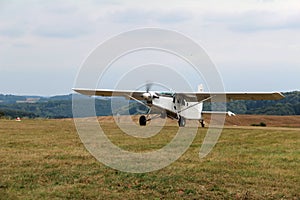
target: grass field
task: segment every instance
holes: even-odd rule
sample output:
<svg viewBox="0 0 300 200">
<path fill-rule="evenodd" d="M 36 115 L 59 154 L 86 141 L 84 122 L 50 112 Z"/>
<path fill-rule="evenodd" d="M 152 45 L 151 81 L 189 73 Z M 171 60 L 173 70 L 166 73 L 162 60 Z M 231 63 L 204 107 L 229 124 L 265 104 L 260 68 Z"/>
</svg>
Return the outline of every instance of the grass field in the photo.
<svg viewBox="0 0 300 200">
<path fill-rule="evenodd" d="M 17 121 L 9 120 L 0 120 L 0 199 L 278 199 L 300 199 L 300 129 L 292 128 L 281 129 L 271 128 L 250 128 L 237 127 L 224 129 L 218 143 L 211 153 L 201 161 L 198 156 L 199 150 L 207 129 L 199 129 L 197 136 L 188 151 L 178 160 L 166 168 L 154 172 L 138 174 L 125 173 L 109 168 L 95 160 L 85 149 L 78 136 L 72 120 L 36 120 Z M 163 141 L 173 138 L 173 132 L 177 130 L 176 123 L 164 128 L 162 133 L 152 138 L 150 144 L 146 145 L 148 141 L 124 139 L 125 135 L 119 134 L 120 130 L 112 123 L 106 122 L 101 122 L 104 129 L 109 130 L 108 136 L 116 143 L 125 149 L 136 150 L 158 148 L 164 145 Z"/>
</svg>

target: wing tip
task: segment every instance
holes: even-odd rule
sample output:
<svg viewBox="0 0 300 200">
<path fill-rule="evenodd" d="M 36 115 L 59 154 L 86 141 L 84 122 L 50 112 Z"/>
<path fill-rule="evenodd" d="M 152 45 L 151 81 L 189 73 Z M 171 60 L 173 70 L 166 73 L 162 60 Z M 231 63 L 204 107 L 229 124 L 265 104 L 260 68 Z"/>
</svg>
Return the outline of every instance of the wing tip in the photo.
<svg viewBox="0 0 300 200">
<path fill-rule="evenodd" d="M 280 92 L 274 92 L 273 94 L 277 101 L 278 100 L 285 98 L 285 96 Z"/>
</svg>

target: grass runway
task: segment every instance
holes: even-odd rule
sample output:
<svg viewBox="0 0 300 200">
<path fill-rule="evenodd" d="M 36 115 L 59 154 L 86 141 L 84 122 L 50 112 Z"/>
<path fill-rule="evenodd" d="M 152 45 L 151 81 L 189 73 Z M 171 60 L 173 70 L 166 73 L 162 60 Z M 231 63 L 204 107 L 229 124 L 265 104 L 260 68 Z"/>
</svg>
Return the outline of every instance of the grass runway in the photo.
<svg viewBox="0 0 300 200">
<path fill-rule="evenodd" d="M 295 128 L 278 129 L 258 128 L 226 127 L 213 151 L 206 157 L 200 161 L 198 153 L 207 129 L 199 128 L 196 138 L 185 154 L 175 162 L 167 167 L 160 170 L 148 173 L 135 174 L 122 172 L 112 169 L 100 163 L 87 152 L 79 138 L 72 120 L 24 120 L 20 122 L 1 119 L 0 124 L 0 199 L 152 199 L 300 199 L 300 130 Z M 140 139 L 134 140 L 126 138 L 113 123 L 101 122 L 104 129 L 109 130 L 108 137 L 115 143 L 124 148 L 132 151 L 151 150 L 165 146 L 164 142 L 170 140 L 178 128 L 173 124 L 166 126 L 160 134 L 149 139 Z"/>
</svg>

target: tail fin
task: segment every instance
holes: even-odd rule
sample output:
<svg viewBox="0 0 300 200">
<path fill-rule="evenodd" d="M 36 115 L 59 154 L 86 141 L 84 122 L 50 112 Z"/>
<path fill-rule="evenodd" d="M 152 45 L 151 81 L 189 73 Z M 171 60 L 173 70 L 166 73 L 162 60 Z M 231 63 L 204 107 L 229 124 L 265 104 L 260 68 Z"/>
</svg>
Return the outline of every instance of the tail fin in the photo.
<svg viewBox="0 0 300 200">
<path fill-rule="evenodd" d="M 201 84 L 199 85 L 198 86 L 198 92 L 203 92 L 203 85 Z"/>
</svg>

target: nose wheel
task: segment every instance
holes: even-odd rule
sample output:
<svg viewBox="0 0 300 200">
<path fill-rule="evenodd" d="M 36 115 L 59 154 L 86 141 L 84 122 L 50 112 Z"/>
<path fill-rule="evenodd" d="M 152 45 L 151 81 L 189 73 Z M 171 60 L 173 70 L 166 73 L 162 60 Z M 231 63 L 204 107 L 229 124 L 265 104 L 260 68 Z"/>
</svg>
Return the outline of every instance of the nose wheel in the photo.
<svg viewBox="0 0 300 200">
<path fill-rule="evenodd" d="M 146 126 L 147 121 L 152 120 L 150 119 L 147 120 L 147 117 L 145 115 L 141 115 L 143 116 L 140 116 L 139 121 L 139 125 L 142 126 Z M 184 117 L 180 116 L 179 115 L 178 123 L 179 127 L 185 127 L 186 123 L 186 119 Z"/>
</svg>

